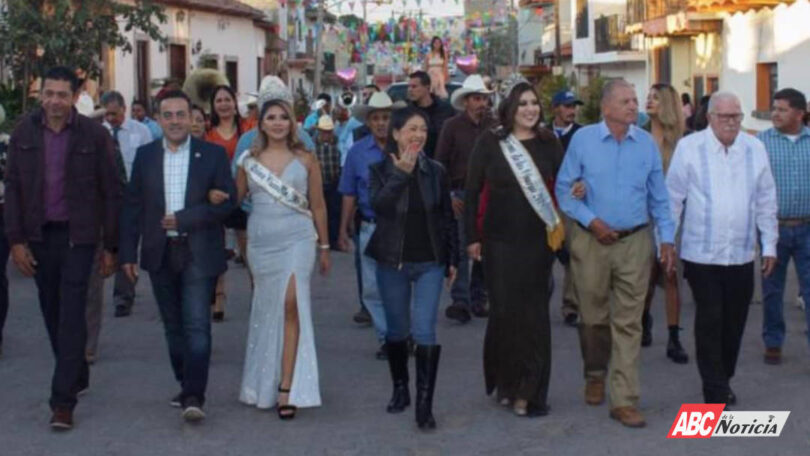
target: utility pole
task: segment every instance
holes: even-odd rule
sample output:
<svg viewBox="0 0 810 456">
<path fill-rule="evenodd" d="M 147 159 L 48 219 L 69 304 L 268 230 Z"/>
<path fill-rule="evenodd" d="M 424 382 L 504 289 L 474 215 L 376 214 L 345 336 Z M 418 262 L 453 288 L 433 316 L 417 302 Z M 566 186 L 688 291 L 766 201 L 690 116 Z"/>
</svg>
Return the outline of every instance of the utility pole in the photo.
<svg viewBox="0 0 810 456">
<path fill-rule="evenodd" d="M 360 57 L 361 61 L 360 70 L 360 83 L 362 89 L 367 83 L 367 64 L 366 60 L 367 48 L 367 42 L 368 33 L 362 33 L 359 35 L 360 45 Z M 362 0 L 363 18 L 363 26 L 367 28 L 367 4 L 368 0 Z"/>
<path fill-rule="evenodd" d="M 324 20 L 325 0 L 318 0 L 316 26 L 316 34 L 315 38 L 316 42 L 315 54 L 315 60 L 314 91 L 313 98 L 321 93 L 322 80 L 323 52 L 323 40 Z"/>
<path fill-rule="evenodd" d="M 561 66 L 562 61 L 561 58 L 561 45 L 560 41 L 561 39 L 560 14 L 559 1 L 554 1 L 553 11 L 555 23 L 555 47 L 554 56 L 555 54 L 554 63 L 555 66 Z"/>
</svg>

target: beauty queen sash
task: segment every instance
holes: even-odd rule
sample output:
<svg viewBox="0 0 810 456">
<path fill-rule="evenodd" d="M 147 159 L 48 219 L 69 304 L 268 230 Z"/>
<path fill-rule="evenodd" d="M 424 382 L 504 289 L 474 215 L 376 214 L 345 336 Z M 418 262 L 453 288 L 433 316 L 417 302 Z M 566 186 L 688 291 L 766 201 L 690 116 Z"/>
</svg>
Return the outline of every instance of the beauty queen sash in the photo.
<svg viewBox="0 0 810 456">
<path fill-rule="evenodd" d="M 312 214 L 309 208 L 309 203 L 307 197 L 288 185 L 282 180 L 260 163 L 247 152 L 241 156 L 241 164 L 247 175 L 251 179 L 280 203 L 309 217 L 312 218 Z"/>
<path fill-rule="evenodd" d="M 554 251 L 560 250 L 564 240 L 564 230 L 562 222 L 547 188 L 539 171 L 535 165 L 529 153 L 518 139 L 511 134 L 504 140 L 500 141 L 501 149 L 513 173 L 516 178 L 525 197 L 536 213 L 546 225 L 548 246 Z"/>
</svg>

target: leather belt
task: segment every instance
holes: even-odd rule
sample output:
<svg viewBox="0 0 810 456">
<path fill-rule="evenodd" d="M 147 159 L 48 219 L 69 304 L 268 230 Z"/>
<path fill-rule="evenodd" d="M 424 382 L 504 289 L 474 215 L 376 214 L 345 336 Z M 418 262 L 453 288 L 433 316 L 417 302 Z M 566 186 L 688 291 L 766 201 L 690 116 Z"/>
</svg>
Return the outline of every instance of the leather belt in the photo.
<svg viewBox="0 0 810 456">
<path fill-rule="evenodd" d="M 786 227 L 795 227 L 803 225 L 810 223 L 810 217 L 805 217 L 803 218 L 793 218 L 779 219 L 779 225 Z"/>
<path fill-rule="evenodd" d="M 638 232 L 648 227 L 650 223 L 645 223 L 629 229 L 623 230 L 613 230 L 618 234 L 618 239 L 622 239 Z M 591 230 L 586 227 L 579 222 L 576 224 L 586 231 L 591 232 Z"/>
</svg>

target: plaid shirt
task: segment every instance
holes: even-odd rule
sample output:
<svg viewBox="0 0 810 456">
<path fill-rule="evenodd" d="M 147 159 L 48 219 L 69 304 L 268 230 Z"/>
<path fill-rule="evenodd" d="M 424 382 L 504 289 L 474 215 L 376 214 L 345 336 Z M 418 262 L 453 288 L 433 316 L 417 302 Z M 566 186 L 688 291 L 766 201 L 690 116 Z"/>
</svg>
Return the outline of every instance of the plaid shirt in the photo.
<svg viewBox="0 0 810 456">
<path fill-rule="evenodd" d="M 183 210 L 185 206 L 185 200 L 190 158 L 190 137 L 183 145 L 179 147 L 177 151 L 172 152 L 169 148 L 164 138 L 164 157 L 163 161 L 164 183 L 165 205 L 167 214 L 171 214 Z M 179 234 L 175 231 L 168 231 L 167 235 L 171 237 Z"/>
<path fill-rule="evenodd" d="M 322 176 L 324 185 L 331 185 L 337 183 L 341 175 L 340 153 L 336 145 L 332 143 L 319 143 L 316 145 L 315 152 L 321 167 Z"/>
<path fill-rule="evenodd" d="M 778 215 L 779 219 L 804 218 L 810 217 L 810 162 L 810 128 L 804 127 L 795 142 L 774 128 L 759 133 L 758 138 L 765 144 L 776 185 L 778 201 Z"/>
</svg>

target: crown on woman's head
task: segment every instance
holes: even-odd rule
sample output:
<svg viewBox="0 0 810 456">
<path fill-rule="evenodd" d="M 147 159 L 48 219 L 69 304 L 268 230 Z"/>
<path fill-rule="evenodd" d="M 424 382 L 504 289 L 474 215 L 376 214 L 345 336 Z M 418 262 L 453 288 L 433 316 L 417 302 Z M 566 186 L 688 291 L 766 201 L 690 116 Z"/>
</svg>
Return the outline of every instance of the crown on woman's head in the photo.
<svg viewBox="0 0 810 456">
<path fill-rule="evenodd" d="M 258 105 L 260 108 L 267 102 L 275 100 L 280 100 L 292 105 L 293 103 L 293 97 L 291 92 L 280 78 L 273 76 L 266 76 L 261 83 L 258 95 Z"/>
<path fill-rule="evenodd" d="M 506 99 L 510 95 L 512 91 L 517 85 L 521 83 L 525 83 L 529 84 L 528 80 L 520 74 L 514 73 L 501 82 L 500 87 L 500 94 L 502 99 Z"/>
</svg>

